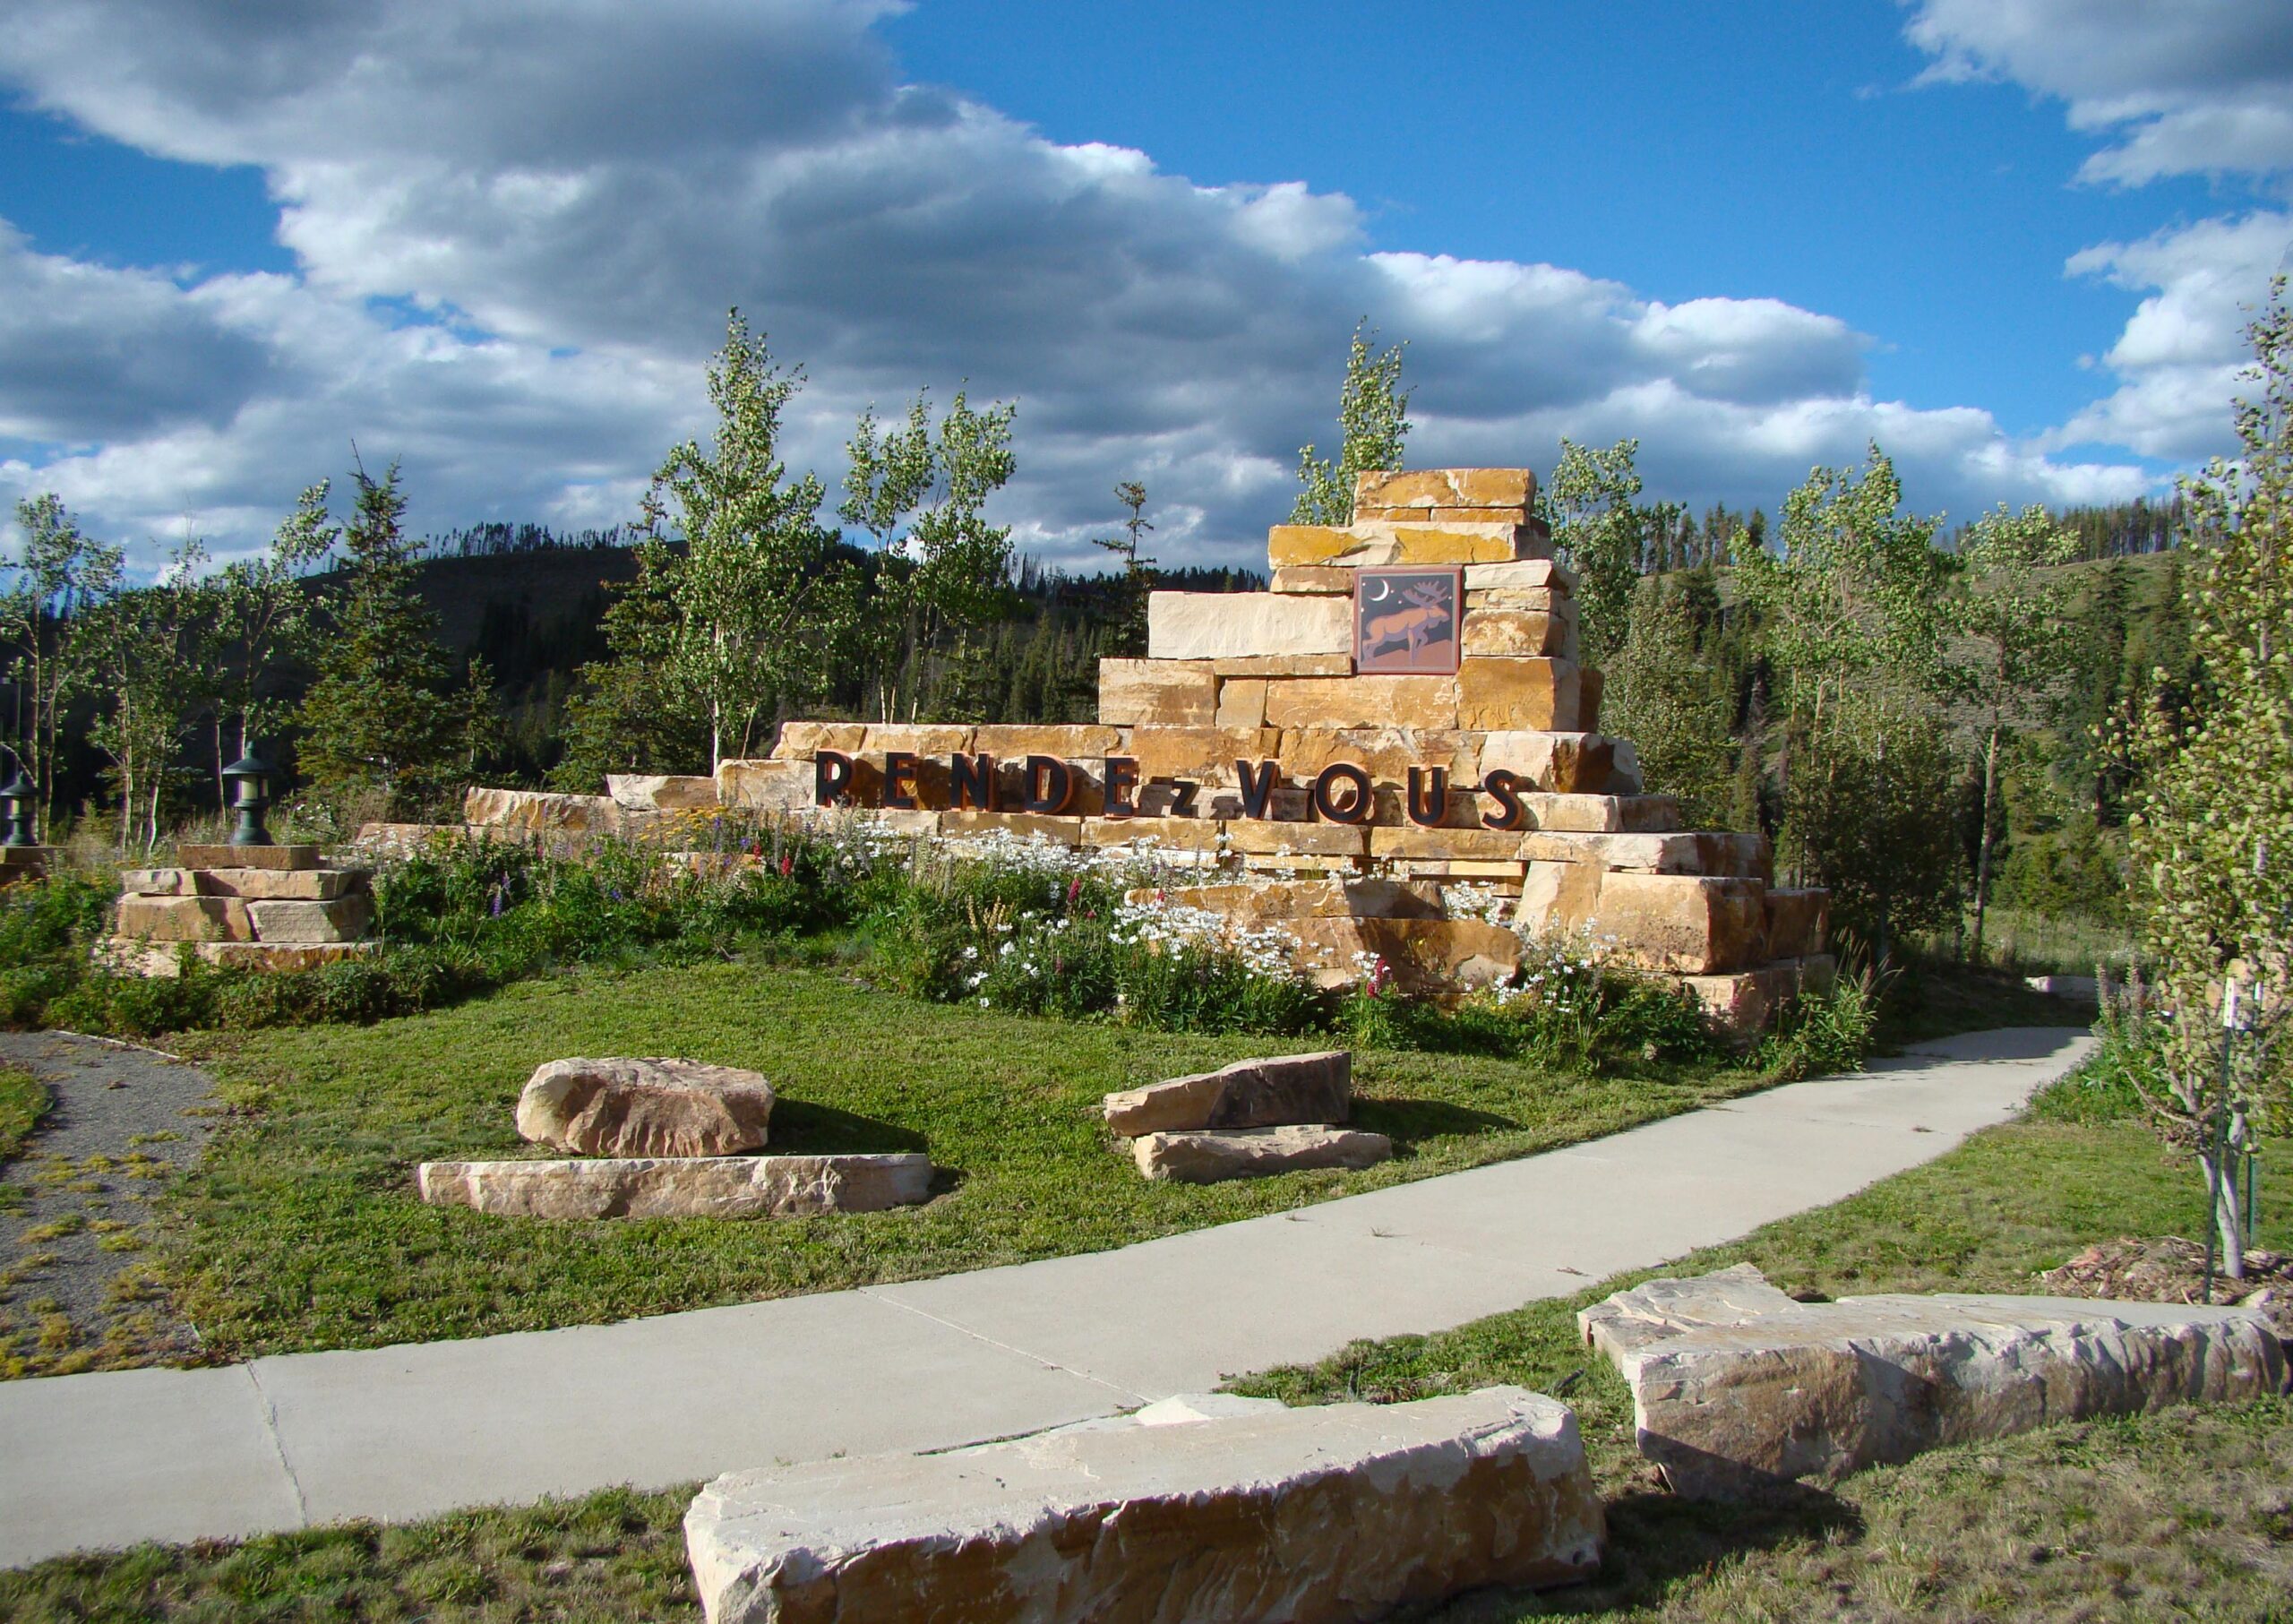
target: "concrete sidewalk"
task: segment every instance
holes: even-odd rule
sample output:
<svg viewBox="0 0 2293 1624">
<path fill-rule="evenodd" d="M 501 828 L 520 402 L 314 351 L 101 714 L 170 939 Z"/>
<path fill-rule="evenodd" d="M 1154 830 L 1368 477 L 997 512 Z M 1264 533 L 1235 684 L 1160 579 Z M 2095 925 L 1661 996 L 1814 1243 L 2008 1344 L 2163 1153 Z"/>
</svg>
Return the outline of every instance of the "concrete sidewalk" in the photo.
<svg viewBox="0 0 2293 1624">
<path fill-rule="evenodd" d="M 78 1549 L 253 1534 L 354 1517 L 406 1519 L 462 1506 L 704 1478 L 727 1469 L 850 1454 L 951 1447 L 1108 1413 L 1278 1362 L 1314 1360 L 1355 1338 L 1438 1330 L 1732 1238 L 1944 1154 L 1972 1131 L 2002 1121 L 2087 1053 L 2083 1032 L 2044 1027 L 1941 1040 L 1859 1076 L 1785 1087 L 1559 1151 L 1104 1252 L 889 1286 L 785 1299 L 597 1327 L 260 1360 L 227 1369 L 103 1373 L 0 1383 L 0 1567 Z"/>
</svg>

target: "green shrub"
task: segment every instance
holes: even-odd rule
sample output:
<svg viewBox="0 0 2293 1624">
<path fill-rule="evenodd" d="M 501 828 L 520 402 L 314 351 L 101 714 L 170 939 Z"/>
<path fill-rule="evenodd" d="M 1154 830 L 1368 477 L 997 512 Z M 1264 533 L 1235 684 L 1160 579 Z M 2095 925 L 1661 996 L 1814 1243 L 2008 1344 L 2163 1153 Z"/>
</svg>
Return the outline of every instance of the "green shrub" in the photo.
<svg viewBox="0 0 2293 1624">
<path fill-rule="evenodd" d="M 1808 1077 L 1851 1073 L 1860 1070 L 1871 1046 L 1883 1009 L 1879 984 L 1868 967 L 1857 974 L 1840 975 L 1826 992 L 1804 992 L 1786 1003 L 1755 1052 L 1754 1063 L 1774 1081 L 1791 1081 Z"/>
</svg>

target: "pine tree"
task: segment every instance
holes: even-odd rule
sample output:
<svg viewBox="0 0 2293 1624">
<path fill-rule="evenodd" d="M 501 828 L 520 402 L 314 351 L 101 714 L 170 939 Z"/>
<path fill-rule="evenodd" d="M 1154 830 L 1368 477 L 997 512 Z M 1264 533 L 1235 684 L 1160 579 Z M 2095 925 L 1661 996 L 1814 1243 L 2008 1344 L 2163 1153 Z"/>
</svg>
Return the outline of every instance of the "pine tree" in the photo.
<svg viewBox="0 0 2293 1624">
<path fill-rule="evenodd" d="M 435 799 L 459 774 L 468 711 L 453 696 L 449 658 L 437 641 L 437 619 L 414 589 L 411 546 L 399 527 L 407 505 L 395 463 L 379 483 L 357 467 L 356 512 L 342 534 L 347 570 L 329 606 L 331 623 L 317 643 L 315 679 L 296 716 L 305 732 L 297 763 L 318 793 L 339 805 L 363 792 L 379 795 L 389 815 L 403 815 Z"/>
<path fill-rule="evenodd" d="M 1141 553 L 1144 536 L 1155 527 L 1142 517 L 1147 494 L 1142 482 L 1124 481 L 1113 487 L 1117 500 L 1130 511 L 1121 538 L 1095 538 L 1095 545 L 1117 555 L 1123 563 L 1116 632 L 1109 652 L 1121 656 L 1145 656 L 1147 644 L 1147 614 L 1154 576 L 1154 559 Z"/>
</svg>

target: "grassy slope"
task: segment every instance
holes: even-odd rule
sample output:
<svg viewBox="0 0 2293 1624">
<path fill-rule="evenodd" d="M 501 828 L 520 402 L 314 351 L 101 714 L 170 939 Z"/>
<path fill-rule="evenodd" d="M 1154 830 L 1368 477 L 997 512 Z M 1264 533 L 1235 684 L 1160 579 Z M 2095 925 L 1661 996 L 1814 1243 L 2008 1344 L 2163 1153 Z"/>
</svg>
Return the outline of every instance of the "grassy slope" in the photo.
<svg viewBox="0 0 2293 1624">
<path fill-rule="evenodd" d="M 2180 1617 L 2201 1585 L 2206 1618 L 2280 1619 L 2293 1571 L 2293 1411 L 2280 1401 L 2247 1413 L 2186 1411 L 1953 1449 L 1760 1506 L 1692 1506 L 1664 1494 L 1632 1448 L 1630 1393 L 1613 1370 L 1578 1343 L 1573 1312 L 1646 1274 L 1602 1282 L 1572 1301 L 1538 1303 L 1439 1335 L 1361 1345 L 1318 1366 L 1273 1371 L 1237 1385 L 1299 1404 L 1360 1396 L 1396 1400 L 1506 1381 L 1566 1395 L 1577 1411 L 1611 1510 L 1611 1557 L 1600 1584 L 1558 1595 L 1472 1597 L 1432 1616 L 1460 1624 L 1576 1612 L 1629 1620 Z M 2203 1201 L 2186 1166 L 2170 1164 L 2144 1128 L 2124 1121 L 2085 1121 L 2070 1087 L 2051 1095 L 2034 1120 L 1987 1131 L 1940 1161 L 1883 1181 L 1843 1203 L 1773 1224 L 1739 1242 L 1699 1252 L 1663 1271 L 1680 1275 L 1749 1259 L 1785 1290 L 1833 1296 L 1896 1290 L 2031 1291 L 2032 1277 L 2091 1242 L 2121 1234 L 2190 1233 Z M 2293 1246 L 2289 1181 L 2280 1172 L 2263 1192 L 2263 1245 Z"/>
<path fill-rule="evenodd" d="M 1572 1310 L 1624 1284 L 1611 1280 L 1571 1302 L 1539 1304 L 1442 1335 L 1365 1345 L 1318 1367 L 1270 1372 L 1243 1386 L 1304 1403 L 1358 1392 L 1388 1399 L 1505 1379 L 1565 1394 L 1578 1408 L 1610 1507 L 1611 1561 L 1598 1585 L 1539 1596 L 1481 1594 L 1435 1615 L 1453 1624 L 1566 1613 L 1636 1620 L 2283 1618 L 2293 1578 L 2293 1415 L 2285 1403 L 2057 1428 L 1995 1444 L 1954 1448 L 1758 1507 L 1691 1506 L 1661 1494 L 1629 1448 L 1629 1401 L 1620 1382 L 1576 1343 Z M 31 1622 L 91 1618 L 471 1620 L 532 1617 L 636 1621 L 696 1618 L 678 1525 L 690 1488 L 641 1495 L 616 1490 L 570 1502 L 470 1512 L 398 1527 L 357 1524 L 246 1542 L 63 1559 L 0 1578 L 0 1615 Z M 2176 1231 L 2193 1216 L 2190 1181 L 2137 1126 L 2087 1118 L 2064 1089 L 2045 1120 L 1988 1131 L 1941 1160 L 1678 1265 L 1689 1269 L 1751 1258 L 1784 1285 L 1834 1293 L 1938 1286 L 2027 1288 L 2030 1274 L 2098 1238 Z M 2280 1178 L 2264 1209 L 2280 1211 L 2292 1192 Z M 2293 1225 L 2278 1220 L 2264 1239 L 2286 1246 Z"/>
<path fill-rule="evenodd" d="M 1098 1250 L 1587 1139 L 1756 1086 L 1740 1070 L 1675 1078 L 1584 1079 L 1491 1059 L 1374 1052 L 1359 1058 L 1357 1123 L 1396 1138 L 1397 1160 L 1365 1173 L 1312 1173 L 1208 1188 L 1147 1183 L 1114 1147 L 1096 1120 L 1102 1093 L 1250 1054 L 1313 1046 L 1259 1037 L 1196 1038 L 921 1003 L 863 990 L 830 973 L 732 966 L 538 980 L 454 1010 L 368 1027 L 272 1031 L 198 1042 L 236 1116 L 173 1199 L 162 1263 L 181 1306 L 218 1356 L 429 1339 L 588 1322 Z M 951 1177 L 949 1192 L 923 1210 L 731 1224 L 706 1220 L 547 1224 L 422 1207 L 411 1193 L 417 1161 L 539 1154 L 516 1136 L 511 1113 L 532 1067 L 561 1055 L 682 1054 L 760 1070 L 781 1089 L 772 1146 L 792 1151 L 925 1149 Z"/>
<path fill-rule="evenodd" d="M 51 1103 L 47 1090 L 34 1076 L 20 1068 L 0 1066 L 0 1164 L 17 1156 L 36 1124 Z"/>
</svg>

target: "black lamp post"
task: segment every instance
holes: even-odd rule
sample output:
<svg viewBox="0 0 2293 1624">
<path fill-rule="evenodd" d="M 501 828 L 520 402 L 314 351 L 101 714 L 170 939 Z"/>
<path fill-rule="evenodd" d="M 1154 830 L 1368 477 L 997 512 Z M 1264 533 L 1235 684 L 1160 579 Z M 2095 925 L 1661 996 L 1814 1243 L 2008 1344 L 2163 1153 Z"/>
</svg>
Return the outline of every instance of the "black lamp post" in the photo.
<svg viewBox="0 0 2293 1624">
<path fill-rule="evenodd" d="M 273 840 L 264 823 L 264 813 L 271 803 L 269 782 L 273 769 L 255 756 L 250 744 L 238 760 L 223 769 L 220 775 L 228 786 L 228 808 L 236 814 L 236 822 L 228 842 L 234 846 L 269 846 Z"/>
<path fill-rule="evenodd" d="M 0 786 L 0 815 L 5 815 L 5 838 L 0 844 L 10 848 L 30 847 L 39 845 L 34 829 L 34 811 L 39 796 L 39 787 L 19 761 L 16 772 L 7 784 Z"/>
</svg>

